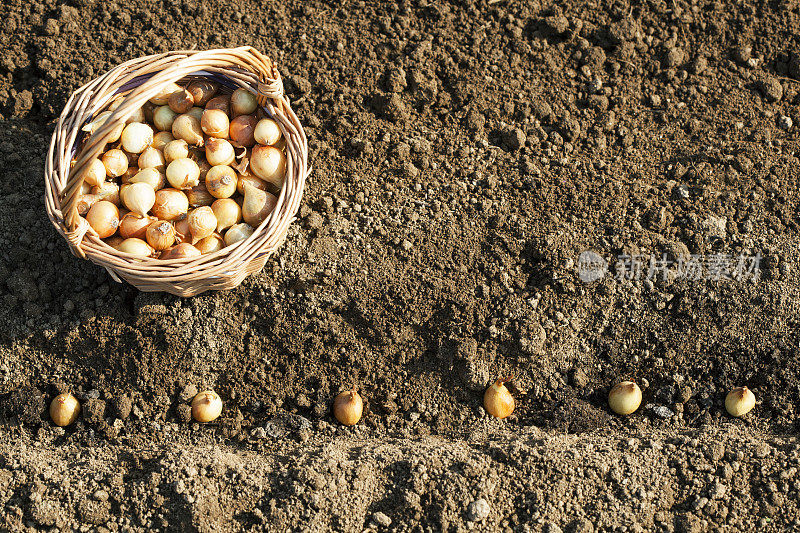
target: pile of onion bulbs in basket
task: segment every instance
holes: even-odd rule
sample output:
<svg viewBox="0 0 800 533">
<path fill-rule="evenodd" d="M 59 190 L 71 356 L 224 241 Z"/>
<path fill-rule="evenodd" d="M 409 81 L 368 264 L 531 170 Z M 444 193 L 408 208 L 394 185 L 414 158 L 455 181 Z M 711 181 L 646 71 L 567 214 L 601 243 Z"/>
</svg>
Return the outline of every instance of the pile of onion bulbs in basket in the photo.
<svg viewBox="0 0 800 533">
<path fill-rule="evenodd" d="M 253 93 L 240 87 L 231 93 L 210 80 L 200 79 L 183 86 L 170 84 L 115 129 L 100 157 L 92 161 L 84 177 L 77 208 L 100 238 L 119 251 L 141 258 L 182 259 L 214 252 L 247 238 L 273 211 L 286 174 L 285 140 L 277 123 L 266 115 Z M 119 96 L 107 110 L 99 114 L 82 129 L 90 134 L 100 127 L 122 101 Z"/>
</svg>

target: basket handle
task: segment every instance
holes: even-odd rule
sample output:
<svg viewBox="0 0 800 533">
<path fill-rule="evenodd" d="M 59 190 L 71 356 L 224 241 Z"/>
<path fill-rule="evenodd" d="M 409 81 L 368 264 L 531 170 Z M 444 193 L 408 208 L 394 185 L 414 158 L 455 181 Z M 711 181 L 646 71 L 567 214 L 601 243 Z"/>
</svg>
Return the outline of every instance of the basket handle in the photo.
<svg viewBox="0 0 800 533">
<path fill-rule="evenodd" d="M 191 50 L 171 52 L 149 56 L 129 61 L 115 68 L 78 91 L 80 99 L 86 102 L 95 93 L 102 92 L 113 96 L 127 84 L 134 83 L 142 76 L 149 76 L 127 94 L 101 127 L 89 137 L 68 174 L 61 196 L 64 225 L 64 233 L 74 254 L 85 259 L 82 243 L 87 233 L 94 234 L 86 219 L 78 214 L 77 203 L 82 184 L 93 160 L 99 157 L 119 121 L 124 121 L 149 100 L 158 93 L 163 85 L 176 82 L 190 74 L 209 68 L 240 67 L 243 71 L 243 77 L 234 80 L 241 86 L 249 89 L 257 95 L 259 105 L 265 106 L 270 99 L 279 110 L 284 111 L 284 89 L 280 74 L 274 62 L 268 57 L 250 46 L 236 48 L 202 51 Z M 86 121 L 92 118 L 92 114 L 99 110 L 86 110 L 84 104 L 78 117 L 70 121 L 73 128 L 78 128 Z"/>
</svg>

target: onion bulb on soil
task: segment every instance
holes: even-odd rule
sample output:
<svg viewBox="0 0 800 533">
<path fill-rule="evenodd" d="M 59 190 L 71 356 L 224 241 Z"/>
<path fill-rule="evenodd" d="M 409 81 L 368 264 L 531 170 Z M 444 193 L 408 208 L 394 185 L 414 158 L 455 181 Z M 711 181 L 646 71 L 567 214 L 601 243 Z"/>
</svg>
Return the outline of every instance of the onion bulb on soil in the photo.
<svg viewBox="0 0 800 533">
<path fill-rule="evenodd" d="M 609 407 L 617 414 L 622 415 L 628 415 L 636 411 L 640 406 L 642 399 L 642 392 L 639 386 L 635 382 L 629 381 L 624 381 L 615 385 L 609 393 L 608 398 Z"/>
<path fill-rule="evenodd" d="M 49 412 L 53 423 L 60 427 L 64 427 L 70 425 L 75 422 L 81 410 L 80 404 L 76 398 L 70 393 L 64 393 L 59 395 L 51 402 Z"/>
<path fill-rule="evenodd" d="M 488 414 L 499 419 L 503 419 L 509 416 L 515 410 L 515 400 L 507 388 L 504 383 L 509 380 L 499 379 L 485 391 L 483 400 L 484 408 Z"/>
<path fill-rule="evenodd" d="M 350 426 L 357 424 L 361 418 L 363 413 L 363 401 L 361 397 L 357 392 L 355 386 L 349 391 L 343 392 L 336 396 L 333 403 L 333 413 L 336 419 L 341 423 L 345 425 Z"/>
<path fill-rule="evenodd" d="M 755 395 L 746 387 L 737 387 L 731 390 L 726 397 L 725 402 L 726 411 L 733 417 L 739 417 L 743 416 L 749 412 L 754 408 L 756 400 Z"/>
<path fill-rule="evenodd" d="M 212 422 L 219 417 L 222 411 L 222 401 L 218 394 L 211 390 L 198 393 L 192 401 L 192 415 L 195 420 L 202 423 Z"/>
</svg>

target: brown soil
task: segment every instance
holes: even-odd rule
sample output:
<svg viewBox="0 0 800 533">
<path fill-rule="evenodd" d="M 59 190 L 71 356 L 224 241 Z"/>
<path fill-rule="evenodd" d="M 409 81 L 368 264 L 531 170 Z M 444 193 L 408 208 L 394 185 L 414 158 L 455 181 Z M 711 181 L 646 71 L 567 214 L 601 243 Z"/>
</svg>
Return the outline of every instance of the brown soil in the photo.
<svg viewBox="0 0 800 533">
<path fill-rule="evenodd" d="M 0 25 L 0 321 L 0 530 L 398 530 L 620 531 L 789 530 L 800 527 L 798 274 L 800 5 L 796 0 L 765 2 L 542 3 L 535 1 L 267 2 L 28 2 L 9 0 Z M 45 215 L 42 199 L 43 161 L 56 118 L 73 90 L 124 59 L 172 49 L 225 47 L 249 44 L 279 60 L 289 94 L 310 138 L 313 171 L 299 216 L 278 258 L 236 290 L 184 299 L 116 285 L 101 268 L 74 258 Z M 613 264 L 620 253 L 683 259 L 691 254 L 761 255 L 761 276 L 755 280 L 617 280 Z M 504 422 L 487 417 L 481 406 L 482 389 L 498 376 L 510 376 L 518 410 Z M 187 421 L 186 403 L 195 390 L 212 386 L 226 402 L 220 422 L 202 427 Z M 328 413 L 332 397 L 356 383 L 366 399 L 365 418 L 354 428 L 339 427 Z M 608 412 L 607 390 L 623 377 L 644 385 L 643 408 L 627 419 Z M 72 390 L 83 403 L 83 418 L 65 431 L 46 420 L 45 405 L 61 390 Z M 740 421 L 724 414 L 724 394 L 737 384 L 750 386 L 760 402 Z M 583 250 L 593 250 L 612 263 L 611 273 L 591 284 L 581 281 L 575 264 Z"/>
</svg>

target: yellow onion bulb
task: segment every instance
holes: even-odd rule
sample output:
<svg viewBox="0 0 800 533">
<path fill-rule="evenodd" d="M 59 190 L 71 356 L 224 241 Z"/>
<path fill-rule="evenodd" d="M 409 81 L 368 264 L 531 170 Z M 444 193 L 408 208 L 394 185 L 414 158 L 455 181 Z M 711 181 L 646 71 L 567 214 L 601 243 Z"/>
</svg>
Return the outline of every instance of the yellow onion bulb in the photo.
<svg viewBox="0 0 800 533">
<path fill-rule="evenodd" d="M 158 251 L 165 250 L 173 245 L 175 241 L 176 233 L 174 226 L 170 222 L 164 221 L 155 221 L 146 228 L 146 239 L 148 244 L 154 249 Z"/>
<path fill-rule="evenodd" d="M 213 204 L 215 198 L 208 190 L 204 184 L 201 184 L 190 189 L 183 190 L 189 200 L 189 205 L 193 207 L 209 206 Z"/>
<path fill-rule="evenodd" d="M 211 168 L 207 173 L 205 180 L 205 185 L 210 194 L 216 198 L 229 198 L 236 192 L 237 184 L 237 179 L 235 171 L 231 167 L 224 165 L 219 165 Z"/>
<path fill-rule="evenodd" d="M 96 203 L 102 199 L 99 195 L 91 194 L 83 194 L 78 197 L 76 204 L 77 213 L 82 216 L 86 215 L 92 206 Z"/>
<path fill-rule="evenodd" d="M 225 245 L 223 238 L 218 234 L 214 233 L 198 241 L 193 245 L 203 254 L 212 253 L 221 250 Z"/>
<path fill-rule="evenodd" d="M 171 133 L 174 122 L 178 115 L 170 107 L 165 105 L 157 108 L 154 112 L 153 119 L 154 126 L 160 131 Z"/>
<path fill-rule="evenodd" d="M 136 123 L 142 123 L 146 122 L 146 116 L 144 108 L 140 108 L 135 111 L 125 120 L 125 124 Z"/>
<path fill-rule="evenodd" d="M 120 244 L 125 240 L 121 236 L 117 235 L 114 235 L 104 240 L 104 242 L 110 246 L 115 249 L 118 249 Z"/>
<path fill-rule="evenodd" d="M 163 153 L 158 149 L 151 147 L 147 147 L 140 155 L 137 162 L 140 169 L 151 168 L 156 168 L 163 169 L 165 165 L 165 159 Z"/>
<path fill-rule="evenodd" d="M 121 190 L 120 196 L 123 204 L 132 212 L 141 216 L 146 216 L 148 212 L 153 207 L 155 200 L 155 192 L 153 187 L 147 183 L 140 182 L 138 183 L 131 183 Z"/>
<path fill-rule="evenodd" d="M 101 239 L 109 237 L 117 231 L 119 224 L 119 212 L 117 206 L 110 202 L 101 200 L 93 204 L 90 208 L 85 217 L 88 223 Z"/>
<path fill-rule="evenodd" d="M 241 146 L 248 147 L 252 147 L 256 142 L 254 135 L 255 129 L 258 121 L 255 115 L 240 115 L 232 120 L 230 123 L 230 139 L 234 142 Z"/>
<path fill-rule="evenodd" d="M 251 114 L 255 112 L 258 105 L 256 95 L 244 88 L 239 88 L 234 91 L 231 96 L 231 109 L 234 116 L 245 115 Z"/>
<path fill-rule="evenodd" d="M 234 244 L 247 239 L 254 233 L 254 228 L 246 223 L 240 223 L 231 227 L 225 232 L 224 239 L 226 246 L 230 246 Z"/>
<path fill-rule="evenodd" d="M 127 152 L 133 154 L 139 154 L 152 144 L 154 133 L 152 129 L 149 125 L 142 123 L 132 123 L 125 126 L 120 139 L 122 148 Z"/>
<path fill-rule="evenodd" d="M 206 109 L 201 118 L 201 128 L 205 134 L 211 137 L 223 139 L 227 139 L 230 131 L 230 122 L 226 113 L 220 110 L 210 109 Z"/>
<path fill-rule="evenodd" d="M 224 165 L 229 165 L 235 161 L 235 152 L 233 146 L 227 140 L 210 137 L 205 144 L 205 153 L 207 161 L 211 166 Z"/>
<path fill-rule="evenodd" d="M 336 419 L 344 425 L 353 426 L 359 422 L 363 413 L 363 401 L 361 397 L 353 386 L 352 390 L 340 393 L 334 400 L 333 407 L 333 413 Z"/>
<path fill-rule="evenodd" d="M 202 239 L 212 234 L 217 229 L 217 219 L 211 207 L 207 206 L 203 206 L 195 209 L 188 213 L 187 220 L 190 231 L 194 240 Z"/>
<path fill-rule="evenodd" d="M 156 95 L 150 98 L 149 102 L 155 105 L 159 106 L 163 106 L 168 104 L 169 98 L 173 93 L 181 90 L 181 87 L 175 83 L 170 83 L 165 85 L 160 89 Z"/>
<path fill-rule="evenodd" d="M 171 186 L 177 189 L 186 189 L 199 185 L 200 171 L 197 163 L 187 157 L 174 160 L 167 166 L 166 173 L 166 177 Z"/>
<path fill-rule="evenodd" d="M 175 140 L 175 139 L 171 132 L 171 124 L 167 131 L 160 131 L 155 133 L 151 147 L 163 151 L 167 144 Z"/>
<path fill-rule="evenodd" d="M 756 399 L 754 393 L 746 387 L 736 387 L 729 392 L 725 400 L 725 406 L 727 411 L 731 416 L 738 417 L 743 416 L 752 410 L 756 403 Z"/>
<path fill-rule="evenodd" d="M 489 415 L 502 420 L 512 414 L 515 408 L 515 401 L 509 390 L 505 385 L 505 380 L 499 378 L 495 383 L 490 386 L 485 392 L 483 400 L 484 408 Z"/>
<path fill-rule="evenodd" d="M 286 165 L 286 159 L 284 154 L 276 148 L 269 146 L 256 145 L 252 150 L 250 161 L 250 169 L 257 177 L 273 185 L 278 188 L 282 187 L 285 179 Z"/>
<path fill-rule="evenodd" d="M 189 145 L 196 146 L 202 146 L 203 142 L 203 133 L 201 128 L 199 119 L 190 113 L 177 116 L 172 125 L 172 133 L 175 138 L 185 140 Z"/>
<path fill-rule="evenodd" d="M 198 257 L 202 254 L 197 248 L 187 242 L 183 242 L 172 247 L 162 252 L 160 258 L 164 260 L 185 259 Z"/>
<path fill-rule="evenodd" d="M 216 83 L 206 80 L 196 80 L 188 85 L 186 89 L 191 95 L 195 106 L 203 107 L 216 95 L 219 87 Z"/>
<path fill-rule="evenodd" d="M 245 184 L 245 194 L 242 206 L 242 216 L 245 222 L 254 227 L 259 226 L 272 212 L 277 204 L 278 198 L 272 194 L 258 189 L 249 184 Z"/>
<path fill-rule="evenodd" d="M 260 190 L 265 191 L 268 189 L 268 183 L 250 174 L 241 174 L 238 179 L 237 186 L 237 193 L 244 195 L 245 185 L 248 184 Z"/>
<path fill-rule="evenodd" d="M 237 202 L 229 198 L 222 198 L 213 202 L 211 208 L 217 220 L 216 231 L 221 232 L 240 222 L 242 218 L 241 208 Z"/>
<path fill-rule="evenodd" d="M 205 107 L 206 110 L 218 110 L 223 111 L 226 115 L 230 116 L 230 95 L 219 95 L 209 100 Z"/>
<path fill-rule="evenodd" d="M 172 221 L 180 218 L 187 214 L 189 205 L 188 198 L 183 192 L 170 188 L 155 191 L 155 201 L 152 210 L 153 215 L 162 220 Z"/>
<path fill-rule="evenodd" d="M 166 183 L 166 180 L 164 174 L 156 168 L 145 168 L 137 173 L 137 174 L 128 180 L 129 183 L 145 183 L 151 186 L 154 190 L 158 190 L 164 187 Z"/>
<path fill-rule="evenodd" d="M 221 398 L 213 391 L 207 390 L 196 395 L 192 402 L 192 415 L 195 420 L 202 423 L 212 422 L 220 416 L 223 406 Z"/>
<path fill-rule="evenodd" d="M 608 400 L 609 406 L 615 413 L 623 416 L 631 414 L 639 408 L 642 400 L 642 392 L 639 386 L 634 381 L 624 381 L 615 385 L 609 393 Z"/>
<path fill-rule="evenodd" d="M 100 159 L 95 159 L 88 165 L 88 169 L 84 177 L 84 183 L 88 184 L 89 186 L 94 187 L 102 185 L 106 178 L 107 171 L 105 166 Z"/>
<path fill-rule="evenodd" d="M 76 398 L 71 393 L 64 393 L 59 395 L 51 402 L 49 410 L 50 417 L 54 424 L 61 427 L 65 427 L 70 425 L 76 421 L 80 413 L 81 409 L 80 404 Z"/>
<path fill-rule="evenodd" d="M 167 144 L 164 148 L 164 156 L 166 164 L 176 160 L 189 157 L 189 147 L 187 142 L 182 139 L 177 139 Z"/>
<path fill-rule="evenodd" d="M 168 105 L 171 110 L 178 114 L 186 113 L 188 111 L 193 107 L 195 103 L 192 94 L 183 88 L 182 90 L 176 91 L 171 94 L 168 101 Z"/>
<path fill-rule="evenodd" d="M 127 155 L 121 149 L 112 149 L 103 154 L 101 159 L 106 171 L 106 175 L 111 178 L 118 177 L 124 174 L 129 167 L 129 163 Z"/>
<path fill-rule="evenodd" d="M 258 121 L 254 131 L 254 138 L 257 143 L 263 145 L 275 145 L 280 139 L 282 134 L 279 126 L 277 122 L 270 118 L 265 118 Z"/>
<path fill-rule="evenodd" d="M 134 213 L 129 213 L 121 217 L 118 232 L 119 230 L 119 236 L 125 239 L 131 238 L 146 239 L 146 231 L 149 225 L 157 220 L 155 217 L 147 216 L 141 216 Z"/>
<path fill-rule="evenodd" d="M 117 250 L 124 253 L 130 254 L 137 257 L 144 258 L 148 258 L 154 256 L 154 250 L 145 241 L 140 238 L 131 237 L 124 240 L 116 246 Z"/>
<path fill-rule="evenodd" d="M 92 187 L 91 194 L 99 196 L 100 200 L 105 200 L 119 206 L 120 202 L 120 188 L 115 182 L 103 182 L 100 186 Z"/>
</svg>

